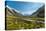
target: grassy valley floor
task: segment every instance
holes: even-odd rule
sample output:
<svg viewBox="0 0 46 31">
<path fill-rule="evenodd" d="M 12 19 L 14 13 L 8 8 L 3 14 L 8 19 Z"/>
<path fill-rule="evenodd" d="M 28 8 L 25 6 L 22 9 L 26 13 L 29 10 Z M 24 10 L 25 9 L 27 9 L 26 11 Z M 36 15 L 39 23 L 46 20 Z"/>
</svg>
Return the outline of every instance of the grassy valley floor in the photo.
<svg viewBox="0 0 46 31">
<path fill-rule="evenodd" d="M 6 17 L 6 30 L 14 30 L 25 29 L 33 29 L 40 28 L 44 28 L 45 26 L 44 22 L 44 18 L 31 18 L 21 17 L 13 16 L 10 16 Z M 39 21 L 40 21 L 40 22 L 39 23 Z"/>
</svg>

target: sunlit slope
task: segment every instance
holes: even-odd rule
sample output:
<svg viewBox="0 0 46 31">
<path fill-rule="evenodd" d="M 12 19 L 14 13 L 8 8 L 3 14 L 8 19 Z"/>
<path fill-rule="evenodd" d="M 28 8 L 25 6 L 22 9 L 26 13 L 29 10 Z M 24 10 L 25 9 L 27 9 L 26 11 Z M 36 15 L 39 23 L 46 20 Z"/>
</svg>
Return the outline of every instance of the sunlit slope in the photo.
<svg viewBox="0 0 46 31">
<path fill-rule="evenodd" d="M 17 12 L 13 9 L 11 9 L 7 7 L 6 8 L 6 16 L 21 16 L 23 15 Z"/>
</svg>

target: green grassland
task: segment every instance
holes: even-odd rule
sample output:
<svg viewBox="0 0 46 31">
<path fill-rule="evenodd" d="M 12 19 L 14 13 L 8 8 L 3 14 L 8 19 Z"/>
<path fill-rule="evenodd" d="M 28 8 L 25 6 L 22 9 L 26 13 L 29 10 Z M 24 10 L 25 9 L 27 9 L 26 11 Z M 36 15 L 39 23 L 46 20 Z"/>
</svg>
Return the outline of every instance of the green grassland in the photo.
<svg viewBox="0 0 46 31">
<path fill-rule="evenodd" d="M 30 19 L 35 20 L 33 21 L 27 21 L 20 18 L 24 18 L 22 17 L 13 16 L 9 16 L 7 17 L 6 18 L 6 24 L 7 30 L 14 30 L 25 29 L 29 29 L 40 28 L 44 28 L 45 26 L 44 25 L 46 24 L 42 23 L 36 23 L 35 21 L 37 21 L 37 20 L 42 21 L 44 21 L 44 18 L 32 18 Z M 26 18 L 26 17 L 25 16 L 25 18 Z"/>
</svg>

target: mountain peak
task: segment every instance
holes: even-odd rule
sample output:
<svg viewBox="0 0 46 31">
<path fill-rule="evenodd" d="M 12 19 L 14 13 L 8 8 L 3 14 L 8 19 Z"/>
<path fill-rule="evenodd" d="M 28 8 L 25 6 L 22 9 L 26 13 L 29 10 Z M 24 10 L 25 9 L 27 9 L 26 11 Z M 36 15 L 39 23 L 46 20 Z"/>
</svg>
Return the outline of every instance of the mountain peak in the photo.
<svg viewBox="0 0 46 31">
<path fill-rule="evenodd" d="M 10 9 L 11 10 L 13 10 L 19 13 L 21 12 L 7 5 L 6 7 Z"/>
</svg>

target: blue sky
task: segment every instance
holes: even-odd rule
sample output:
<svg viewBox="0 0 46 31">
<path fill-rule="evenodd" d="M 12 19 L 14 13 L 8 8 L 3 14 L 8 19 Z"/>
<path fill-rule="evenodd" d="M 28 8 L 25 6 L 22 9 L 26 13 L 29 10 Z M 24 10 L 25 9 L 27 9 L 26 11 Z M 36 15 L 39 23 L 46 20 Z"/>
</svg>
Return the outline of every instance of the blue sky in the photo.
<svg viewBox="0 0 46 31">
<path fill-rule="evenodd" d="M 16 9 L 21 12 L 22 12 L 23 15 L 31 15 L 33 12 L 38 11 L 36 10 L 43 6 L 43 3 L 33 2 L 26 2 L 14 1 L 7 1 L 6 5 L 10 6 L 12 8 Z"/>
</svg>

